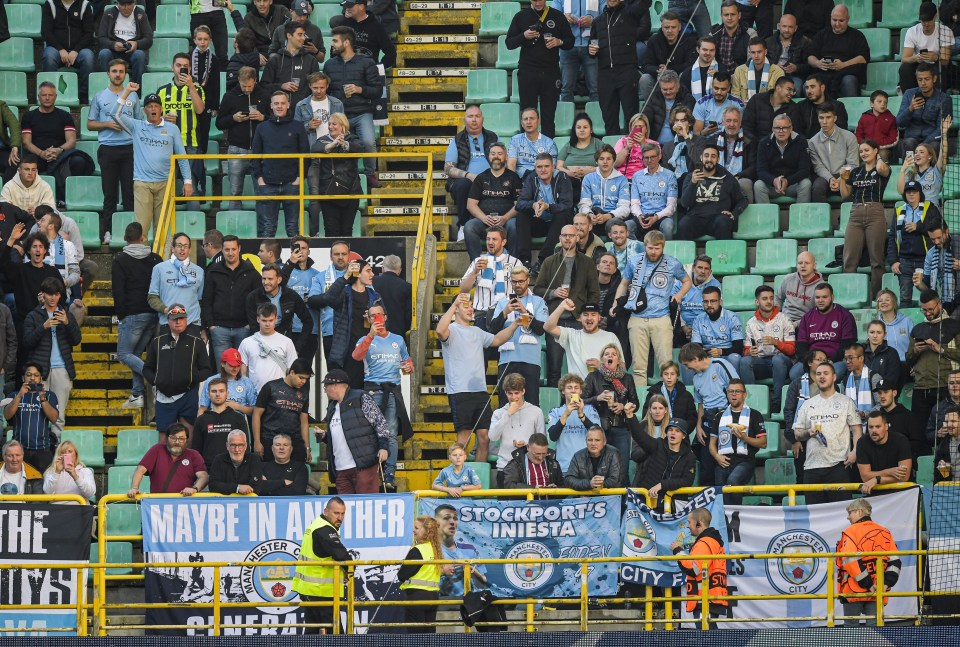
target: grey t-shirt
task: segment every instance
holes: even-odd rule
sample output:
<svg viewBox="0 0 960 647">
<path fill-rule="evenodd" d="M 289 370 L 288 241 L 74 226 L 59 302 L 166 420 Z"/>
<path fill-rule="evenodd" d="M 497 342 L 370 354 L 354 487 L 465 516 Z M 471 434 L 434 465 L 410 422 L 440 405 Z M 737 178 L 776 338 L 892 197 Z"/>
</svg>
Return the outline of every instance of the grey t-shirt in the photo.
<svg viewBox="0 0 960 647">
<path fill-rule="evenodd" d="M 445 370 L 445 384 L 447 394 L 486 392 L 485 362 L 483 350 L 491 346 L 495 336 L 474 326 L 464 326 L 455 322 L 450 325 L 448 339 L 441 343 L 442 354 Z"/>
</svg>

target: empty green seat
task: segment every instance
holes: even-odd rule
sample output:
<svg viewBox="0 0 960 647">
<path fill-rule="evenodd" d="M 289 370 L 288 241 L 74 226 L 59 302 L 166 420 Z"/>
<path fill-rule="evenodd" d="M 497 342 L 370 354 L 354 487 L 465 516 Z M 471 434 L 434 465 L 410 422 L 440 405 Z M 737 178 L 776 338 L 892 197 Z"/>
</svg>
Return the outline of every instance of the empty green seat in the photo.
<svg viewBox="0 0 960 647">
<path fill-rule="evenodd" d="M 813 255 L 816 260 L 817 271 L 824 275 L 837 273 L 841 271 L 843 267 L 827 267 L 827 265 L 835 260 L 836 256 L 836 247 L 844 245 L 844 239 L 841 237 L 828 237 L 824 238 L 809 239 L 807 249 Z"/>
<path fill-rule="evenodd" d="M 91 100 L 101 91 L 109 87 L 109 79 L 106 72 L 92 72 L 88 78 L 88 93 Z"/>
<path fill-rule="evenodd" d="M 899 28 L 905 28 L 913 26 L 918 23 L 917 10 L 917 5 L 899 0 L 883 0 L 881 7 L 882 18 L 878 23 L 878 27 Z M 871 57 L 873 53 L 872 44 L 871 44 Z"/>
<path fill-rule="evenodd" d="M 756 459 L 768 459 L 780 456 L 780 447 L 781 425 L 776 422 L 765 422 L 767 444 L 766 448 L 759 450 L 756 455 Z"/>
<path fill-rule="evenodd" d="M 513 103 L 485 103 L 480 106 L 484 116 L 484 124 L 486 128 L 494 132 L 499 136 L 505 138 L 509 138 L 520 131 L 519 123 L 520 115 L 520 111 L 518 105 Z"/>
<path fill-rule="evenodd" d="M 508 49 L 505 44 L 506 36 L 502 35 L 497 37 L 497 53 L 496 68 L 504 70 L 517 70 L 519 63 L 519 58 L 520 48 L 512 50 Z"/>
<path fill-rule="evenodd" d="M 77 210 L 100 211 L 103 206 L 103 193 L 100 178 L 96 176 L 71 176 L 66 179 L 66 201 L 69 210 Z"/>
<path fill-rule="evenodd" d="M 220 210 L 216 217 L 216 228 L 226 235 L 231 234 L 235 235 L 241 238 L 256 238 L 256 212 L 252 210 Z"/>
<path fill-rule="evenodd" d="M 90 107 L 89 106 L 85 106 L 80 109 L 79 132 L 79 139 L 82 141 L 89 141 L 98 142 L 98 132 L 89 129 L 88 127 Z"/>
<path fill-rule="evenodd" d="M 745 328 L 750 319 L 753 317 L 755 311 L 738 310 L 734 312 L 737 316 L 740 321 L 742 326 Z M 726 303 L 724 303 L 724 307 L 726 307 Z M 758 380 L 759 383 L 762 380 Z"/>
<path fill-rule="evenodd" d="M 861 30 L 866 39 L 869 46 L 870 54 L 870 61 L 876 62 L 889 61 L 892 59 L 891 52 L 891 32 L 886 25 L 882 27 L 872 28 L 867 28 Z M 914 20 L 912 24 L 916 23 L 916 9 L 913 7 Z M 853 113 L 849 116 L 853 117 Z"/>
<path fill-rule="evenodd" d="M 869 96 L 872 91 L 877 88 L 895 88 L 899 82 L 899 68 L 900 64 L 896 62 L 878 62 L 876 63 L 868 63 L 867 68 L 867 82 L 865 88 L 861 93 L 865 96 Z"/>
<path fill-rule="evenodd" d="M 925 321 L 925 316 L 921 308 L 917 307 L 911 307 L 909 308 L 902 308 L 898 311 L 908 318 L 916 325 Z"/>
<path fill-rule="evenodd" d="M 329 40 L 331 32 L 330 21 L 331 17 L 342 15 L 343 9 L 341 6 L 332 4 L 316 4 L 309 20 L 319 27 L 326 40 Z"/>
<path fill-rule="evenodd" d="M 676 258 L 684 265 L 690 265 L 694 262 L 696 255 L 696 244 L 694 241 L 672 240 L 667 240 L 665 247 L 665 253 Z"/>
<path fill-rule="evenodd" d="M 595 137 L 602 137 L 606 134 L 604 121 L 602 116 L 602 112 L 598 101 L 589 101 L 586 103 L 585 112 L 590 118 L 593 124 L 593 129 Z"/>
<path fill-rule="evenodd" d="M 890 203 L 900 201 L 904 199 L 897 189 L 897 179 L 901 169 L 901 165 L 890 165 L 890 179 L 886 186 L 882 197 L 882 201 Z"/>
<path fill-rule="evenodd" d="M 94 176 L 100 176 L 101 170 L 97 152 L 100 144 L 95 140 L 77 140 L 75 146 L 76 149 L 84 152 L 90 156 L 94 164 Z"/>
<path fill-rule="evenodd" d="M 469 462 L 465 464 L 470 466 L 477 474 L 481 482 L 482 489 L 491 489 L 491 467 L 489 462 Z"/>
<path fill-rule="evenodd" d="M 854 273 L 838 273 L 830 275 L 827 279 L 834 290 L 834 301 L 850 309 L 857 308 L 866 308 L 870 306 L 869 279 L 866 274 Z"/>
<path fill-rule="evenodd" d="M 507 77 L 506 71 L 497 69 L 478 69 L 468 71 L 467 80 L 466 103 L 490 103 L 507 102 L 508 98 Z"/>
<path fill-rule="evenodd" d="M 27 72 L 34 72 L 37 67 L 34 61 L 34 43 L 30 38 L 18 37 L 13 37 L 0 44 L 0 70 Z M 25 92 L 21 100 L 24 105 L 28 105 Z"/>
<path fill-rule="evenodd" d="M 624 137 L 621 135 L 604 135 L 601 139 L 604 144 L 607 144 L 613 147 L 616 147 L 617 143 Z"/>
<path fill-rule="evenodd" d="M 92 250 L 100 248 L 99 223 L 99 213 L 92 211 L 71 211 L 64 213 L 77 223 L 84 244 L 84 248 Z"/>
<path fill-rule="evenodd" d="M 78 453 L 81 458 L 83 463 L 88 467 L 104 467 L 105 461 L 103 450 L 103 431 L 98 429 L 81 429 L 65 428 L 61 435 L 61 441 L 71 440 L 76 446 Z"/>
<path fill-rule="evenodd" d="M 176 212 L 176 230 L 185 233 L 193 240 L 201 240 L 207 230 L 205 220 L 205 215 L 203 211 L 184 210 Z"/>
<path fill-rule="evenodd" d="M 154 93 L 162 86 L 172 82 L 172 73 L 169 71 L 165 72 L 145 72 L 141 81 L 141 89 L 138 95 L 142 103 L 143 98 L 149 94 Z M 172 60 L 169 62 L 172 64 Z"/>
<path fill-rule="evenodd" d="M 765 384 L 751 384 L 746 386 L 747 393 L 746 398 L 746 405 L 752 409 L 758 411 L 766 417 L 770 416 L 770 395 L 769 393 L 770 387 Z"/>
<path fill-rule="evenodd" d="M 779 238 L 777 239 L 765 239 L 757 242 L 756 251 L 756 261 L 750 271 L 751 274 L 767 275 L 786 274 L 795 271 L 797 252 L 797 240 Z"/>
<path fill-rule="evenodd" d="M 867 331 L 870 322 L 876 318 L 876 314 L 875 311 L 869 308 L 850 308 L 850 312 L 855 321 L 858 338 L 862 339 L 866 339 Z"/>
<path fill-rule="evenodd" d="M 511 87 L 510 102 L 515 104 L 519 104 L 519 91 L 518 70 L 514 68 L 511 72 Z"/>
<path fill-rule="evenodd" d="M 561 395 L 556 385 L 549 385 L 544 387 L 540 387 L 539 393 L 540 407 L 546 417 L 552 409 L 560 406 L 562 400 Z"/>
<path fill-rule="evenodd" d="M 41 6 L 34 4 L 9 4 L 5 6 L 7 16 L 9 33 L 13 37 L 40 38 L 40 29 L 42 14 Z"/>
<path fill-rule="evenodd" d="M 564 137 L 568 137 L 572 131 L 575 112 L 575 107 L 574 102 L 558 101 L 555 117 L 555 122 L 556 138 Z"/>
<path fill-rule="evenodd" d="M 933 455 L 927 455 L 925 456 L 919 456 L 917 459 L 916 482 L 921 485 L 925 485 L 929 487 L 933 485 L 934 474 Z"/>
<path fill-rule="evenodd" d="M 156 8 L 156 26 L 154 32 L 154 38 L 190 38 L 190 5 L 167 5 L 161 5 Z M 172 60 L 168 62 L 168 67 L 172 64 Z"/>
<path fill-rule="evenodd" d="M 745 241 L 735 240 L 722 241 L 718 240 L 711 240 L 706 243 L 706 254 L 713 258 L 713 271 L 715 275 L 720 276 L 731 274 L 740 274 L 746 271 L 747 265 L 747 245 Z"/>
<path fill-rule="evenodd" d="M 13 108 L 28 106 L 27 95 L 27 78 L 25 72 L 11 71 L 0 72 L 0 99 Z"/>
<path fill-rule="evenodd" d="M 882 288 L 892 290 L 899 300 L 899 281 L 898 276 L 891 272 L 888 272 L 883 275 L 882 284 Z M 919 303 L 919 291 L 915 285 L 912 294 L 912 301 Z"/>
<path fill-rule="evenodd" d="M 189 51 L 189 42 L 187 38 L 176 38 L 156 37 L 150 49 L 148 55 L 147 72 L 165 72 L 169 73 L 173 60 L 173 56 L 178 53 Z M 224 86 L 220 86 L 222 92 Z M 233 22 L 228 20 L 229 23 Z"/>
<path fill-rule="evenodd" d="M 823 203 L 811 203 L 790 205 L 789 211 L 788 230 L 783 233 L 785 238 L 804 239 L 815 238 L 828 235 L 832 230 L 830 219 L 830 206 Z"/>
<path fill-rule="evenodd" d="M 111 241 L 109 244 L 110 249 L 121 249 L 127 244 L 123 240 L 123 233 L 128 225 L 136 220 L 134 212 L 130 211 L 118 211 L 113 214 L 110 232 L 116 232 L 116 235 L 112 235 Z"/>
<path fill-rule="evenodd" d="M 109 537 L 141 535 L 142 531 L 140 507 L 138 503 L 119 502 L 107 506 L 106 532 Z M 141 483 L 141 492 L 148 492 Z"/>
<path fill-rule="evenodd" d="M 133 544 L 130 542 L 106 542 L 106 563 L 119 564 L 126 564 L 133 563 Z M 119 568 L 109 568 L 105 569 L 107 575 L 127 575 L 133 573 L 132 567 L 121 567 Z M 99 547 L 97 542 L 90 545 L 90 563 L 97 563 L 99 559 Z M 88 580 L 93 580 L 95 573 L 95 569 L 88 569 Z"/>
<path fill-rule="evenodd" d="M 848 7 L 850 16 L 849 27 L 862 28 L 871 26 L 874 22 L 874 13 L 873 0 L 850 0 L 843 3 Z"/>
<path fill-rule="evenodd" d="M 791 485 L 796 484 L 796 475 L 795 466 L 793 458 L 771 458 L 764 461 L 764 485 Z"/>
<path fill-rule="evenodd" d="M 72 70 L 63 70 L 54 72 L 39 72 L 37 75 L 37 86 L 44 82 L 51 82 L 57 91 L 57 96 L 56 105 L 61 108 L 76 107 L 80 106 L 78 91 L 78 76 L 76 72 Z"/>
<path fill-rule="evenodd" d="M 858 97 L 843 97 L 839 99 L 846 109 L 850 124 L 854 128 L 860 117 L 864 112 L 870 109 L 870 101 L 869 97 L 856 96 Z M 843 203 L 847 205 L 852 203 Z"/>
<path fill-rule="evenodd" d="M 110 467 L 107 472 L 107 494 L 126 494 L 132 486 L 132 478 L 143 455 L 142 453 L 135 463 L 129 463 L 121 465 L 115 465 Z M 143 492 L 150 492 L 150 477 L 146 474 L 141 481 L 139 489 Z M 154 442 L 157 440 L 157 433 L 155 429 L 150 429 L 153 433 L 152 438 Z"/>
<path fill-rule="evenodd" d="M 480 38 L 489 39 L 506 34 L 514 16 L 521 10 L 520 2 L 484 2 L 481 7 L 479 34 Z"/>
<path fill-rule="evenodd" d="M 158 440 L 158 434 L 155 428 L 138 428 L 136 429 L 121 429 L 117 436 L 117 454 L 114 464 L 118 466 L 136 466 L 144 455 Z"/>
<path fill-rule="evenodd" d="M 852 208 L 852 202 L 843 202 L 840 207 L 840 218 L 838 228 L 834 230 L 834 237 L 843 237 L 845 234 L 846 228 L 849 222 Z M 896 178 L 891 177 L 894 183 L 896 183 Z"/>
<path fill-rule="evenodd" d="M 722 278 L 722 291 L 723 307 L 729 310 L 740 311 L 752 311 L 755 307 L 755 289 L 763 284 L 763 277 L 758 275 L 729 275 Z"/>
<path fill-rule="evenodd" d="M 737 230 L 733 238 L 740 240 L 758 240 L 775 237 L 779 231 L 779 207 L 774 204 L 751 204 L 738 218 Z"/>
<path fill-rule="evenodd" d="M 781 410 L 774 412 L 770 415 L 771 420 L 783 423 L 785 423 L 782 408 L 782 404 L 786 401 L 789 384 L 784 384 L 781 391 Z"/>
</svg>

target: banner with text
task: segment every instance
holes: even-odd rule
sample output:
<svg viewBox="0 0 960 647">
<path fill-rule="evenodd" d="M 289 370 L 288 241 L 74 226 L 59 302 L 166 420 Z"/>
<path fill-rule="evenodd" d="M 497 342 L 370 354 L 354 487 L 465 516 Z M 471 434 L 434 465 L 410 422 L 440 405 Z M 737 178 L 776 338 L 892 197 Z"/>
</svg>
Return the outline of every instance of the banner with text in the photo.
<svg viewBox="0 0 960 647">
<path fill-rule="evenodd" d="M 441 532 L 447 557 L 461 559 L 494 558 L 505 559 L 580 558 L 618 557 L 620 553 L 620 520 L 621 498 L 617 495 L 536 501 L 483 499 L 423 499 L 419 501 L 419 513 L 441 518 Z M 580 597 L 580 569 L 576 564 L 543 564 L 532 561 L 528 563 L 477 566 L 486 585 L 476 583 L 474 587 L 489 588 L 500 597 Z M 592 564 L 588 576 L 588 592 L 590 596 L 613 595 L 617 593 L 617 563 Z M 457 512 L 451 523 L 445 523 L 440 514 L 451 507 Z M 451 588 L 441 581 L 441 591 Z"/>
<path fill-rule="evenodd" d="M 260 629 L 223 628 L 223 635 L 276 634 L 300 634 L 303 628 L 275 626 L 305 622 L 301 609 L 274 605 L 300 599 L 291 587 L 304 530 L 320 515 L 329 496 L 303 498 L 287 497 L 265 498 L 241 497 L 219 498 L 150 498 L 141 500 L 144 544 L 147 561 L 184 563 L 184 567 L 147 569 L 145 601 L 173 603 L 194 602 L 212 603 L 215 585 L 219 588 L 221 601 L 260 603 L 256 608 L 224 609 L 220 617 L 223 624 L 264 624 Z M 346 514 L 339 534 L 344 545 L 357 560 L 403 559 L 413 543 L 414 495 L 345 495 Z M 377 566 L 357 569 L 354 579 L 357 601 L 399 599 L 396 577 L 399 566 Z M 213 623 L 211 607 L 148 609 L 146 622 L 157 625 L 200 625 Z M 213 568 L 189 567 L 189 562 L 288 562 L 289 566 L 227 567 L 221 569 L 220 583 L 213 582 Z M 392 607 L 361 607 L 356 611 L 354 621 L 361 624 L 373 621 L 389 622 L 394 619 Z M 172 633 L 191 635 L 210 635 L 208 629 L 189 629 Z"/>
<path fill-rule="evenodd" d="M 49 503 L 17 503 L 4 501 L 0 503 L 0 562 L 7 564 L 47 564 L 88 563 L 90 555 L 90 536 L 94 511 L 92 506 L 68 505 Z M 0 569 L 0 607 L 8 605 L 43 605 L 76 604 L 80 589 L 78 585 L 86 581 L 87 571 L 55 567 L 36 569 Z M 14 610 L 0 610 L 0 626 L 7 630 L 16 629 L 23 631 L 4 631 L 2 636 L 41 636 L 76 635 L 77 619 L 76 609 L 18 609 Z M 57 628 L 63 631 L 30 631 Z"/>
</svg>

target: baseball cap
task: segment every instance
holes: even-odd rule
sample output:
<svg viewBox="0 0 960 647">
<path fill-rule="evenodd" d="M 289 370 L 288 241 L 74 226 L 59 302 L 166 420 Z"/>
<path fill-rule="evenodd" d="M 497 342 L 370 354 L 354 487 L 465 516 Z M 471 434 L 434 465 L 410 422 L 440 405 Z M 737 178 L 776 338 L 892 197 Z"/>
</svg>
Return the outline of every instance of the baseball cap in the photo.
<svg viewBox="0 0 960 647">
<path fill-rule="evenodd" d="M 881 379 L 874 385 L 872 390 L 875 392 L 889 390 L 898 390 L 897 386 L 888 380 Z"/>
<path fill-rule="evenodd" d="M 187 314 L 186 310 L 184 306 L 179 304 L 172 305 L 167 314 L 168 320 L 172 320 L 181 319 L 187 318 Z"/>
<path fill-rule="evenodd" d="M 592 304 L 585 304 L 582 309 L 580 313 L 592 312 L 601 313 L 601 309 L 600 309 L 599 305 L 590 303 Z"/>
<path fill-rule="evenodd" d="M 353 6 L 357 4 L 362 4 L 366 5 L 368 0 L 343 0 L 340 4 L 341 6 L 348 7 Z"/>
<path fill-rule="evenodd" d="M 233 348 L 228 348 L 221 354 L 220 361 L 225 362 L 231 366 L 236 367 L 243 365 L 242 357 L 237 349 Z"/>
<path fill-rule="evenodd" d="M 158 94 L 154 93 L 151 93 L 144 98 L 142 105 L 145 106 L 151 103 L 156 103 L 162 105 L 162 101 Z"/>
<path fill-rule="evenodd" d="M 911 180 L 904 185 L 904 193 L 911 191 L 918 191 L 922 193 L 923 189 L 921 183 L 915 180 Z"/>
<path fill-rule="evenodd" d="M 918 19 L 927 21 L 932 20 L 937 16 L 937 6 L 932 2 L 922 2 L 919 7 L 918 14 Z"/>
<path fill-rule="evenodd" d="M 678 429 L 685 434 L 689 433 L 688 432 L 687 425 L 685 421 L 680 418 L 675 417 L 670 419 L 667 425 L 667 429 L 674 427 Z"/>
<path fill-rule="evenodd" d="M 349 384 L 349 375 L 344 371 L 339 369 L 335 369 L 328 372 L 323 379 L 323 385 L 342 384 Z"/>
<path fill-rule="evenodd" d="M 292 5 L 292 9 L 297 15 L 304 16 L 310 15 L 312 8 L 312 4 L 306 0 L 295 0 Z"/>
</svg>

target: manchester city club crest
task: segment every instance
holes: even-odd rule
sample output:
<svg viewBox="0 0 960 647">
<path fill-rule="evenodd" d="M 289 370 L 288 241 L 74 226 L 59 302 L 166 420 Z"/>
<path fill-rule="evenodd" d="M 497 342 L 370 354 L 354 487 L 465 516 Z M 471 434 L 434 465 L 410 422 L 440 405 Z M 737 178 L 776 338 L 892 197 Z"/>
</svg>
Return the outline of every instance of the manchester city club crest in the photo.
<svg viewBox="0 0 960 647">
<path fill-rule="evenodd" d="M 658 289 L 665 289 L 667 285 L 668 277 L 665 273 L 655 273 L 652 278 L 652 282 L 654 286 Z"/>
<path fill-rule="evenodd" d="M 298 596 L 291 588 L 300 551 L 299 543 L 287 540 L 278 539 L 264 542 L 253 548 L 244 559 L 245 562 L 285 562 L 290 564 L 253 567 L 242 567 L 240 574 L 240 585 L 247 601 L 258 603 L 288 602 Z M 262 606 L 258 609 L 265 613 L 280 614 L 289 612 L 289 607 L 280 607 Z"/>
<path fill-rule="evenodd" d="M 819 592 L 827 580 L 826 559 L 800 556 L 805 554 L 826 553 L 830 551 L 828 544 L 816 533 L 808 530 L 796 529 L 781 533 L 773 537 L 768 546 L 767 552 L 773 554 L 783 554 L 784 558 L 767 560 L 766 565 L 767 578 L 771 585 L 783 594 L 810 593 Z"/>
<path fill-rule="evenodd" d="M 539 559 L 555 557 L 543 543 L 535 541 L 524 541 L 515 545 L 504 555 L 504 559 L 521 559 L 530 558 L 532 561 L 503 565 L 506 578 L 513 586 L 520 590 L 533 591 L 541 588 L 550 583 L 556 565 L 551 563 L 540 563 Z"/>
<path fill-rule="evenodd" d="M 658 555 L 655 528 L 636 510 L 628 510 L 625 515 L 623 553 L 625 557 L 638 556 L 654 556 Z"/>
<path fill-rule="evenodd" d="M 727 446 L 731 444 L 731 431 L 729 427 L 725 426 L 719 429 L 718 438 L 718 442 L 720 446 Z"/>
</svg>

